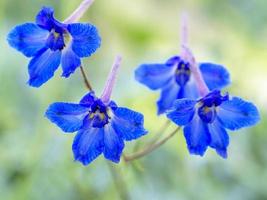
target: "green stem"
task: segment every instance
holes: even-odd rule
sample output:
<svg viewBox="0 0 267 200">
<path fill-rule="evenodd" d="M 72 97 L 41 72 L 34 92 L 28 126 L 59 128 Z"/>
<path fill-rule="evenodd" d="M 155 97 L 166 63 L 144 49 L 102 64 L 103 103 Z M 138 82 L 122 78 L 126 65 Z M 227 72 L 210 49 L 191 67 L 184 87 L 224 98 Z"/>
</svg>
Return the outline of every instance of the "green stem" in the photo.
<svg viewBox="0 0 267 200">
<path fill-rule="evenodd" d="M 124 155 L 123 156 L 124 161 L 127 162 L 134 161 L 132 160 L 138 159 L 152 152 L 162 145 L 164 144 L 176 134 L 180 129 L 180 127 L 177 127 L 176 129 L 164 138 L 156 143 L 155 143 L 140 151 L 128 156 Z"/>
<path fill-rule="evenodd" d="M 82 66 L 80 66 L 81 73 L 84 81 L 84 83 L 86 87 L 89 91 L 92 91 L 93 90 L 91 85 L 90 84 L 88 79 Z"/>
<path fill-rule="evenodd" d="M 171 121 L 169 120 L 167 120 L 157 133 L 155 135 L 153 139 L 151 139 L 153 140 L 149 142 L 148 146 L 149 146 L 157 142 L 163 134 L 167 128 L 168 128 L 171 123 Z"/>
</svg>

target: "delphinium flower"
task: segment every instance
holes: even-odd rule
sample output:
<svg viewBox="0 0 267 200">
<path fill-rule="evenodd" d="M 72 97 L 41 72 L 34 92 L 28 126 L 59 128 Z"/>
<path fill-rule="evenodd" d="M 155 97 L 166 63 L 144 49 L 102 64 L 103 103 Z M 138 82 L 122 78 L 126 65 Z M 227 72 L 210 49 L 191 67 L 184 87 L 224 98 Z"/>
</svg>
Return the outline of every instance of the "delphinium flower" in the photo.
<svg viewBox="0 0 267 200">
<path fill-rule="evenodd" d="M 120 58 L 118 57 L 111 71 L 101 98 L 96 97 L 95 92 L 90 92 L 84 96 L 79 104 L 69 103 L 53 103 L 47 110 L 46 115 L 50 121 L 54 123 L 58 126 L 65 132 L 70 133 L 78 131 L 75 137 L 72 147 L 75 160 L 82 162 L 85 165 L 87 165 L 103 153 L 105 158 L 114 162 L 119 162 L 124 146 L 124 141 L 128 141 L 136 139 L 146 134 L 147 132 L 143 126 L 143 115 L 130 109 L 117 106 L 115 102 L 110 100 L 110 98 L 116 75 L 120 62 Z"/>
<path fill-rule="evenodd" d="M 158 114 L 162 114 L 171 107 L 176 99 L 187 98 L 199 98 L 199 93 L 196 88 L 196 83 L 191 71 L 191 67 L 185 52 L 182 47 L 180 56 L 174 56 L 169 59 L 164 63 L 152 64 L 143 64 L 138 67 L 135 72 L 135 76 L 136 80 L 145 85 L 152 90 L 161 90 L 160 98 L 157 103 L 158 109 Z M 220 89 L 226 86 L 230 83 L 230 76 L 227 70 L 222 65 L 216 64 L 209 62 L 203 62 L 198 65 L 206 83 L 211 90 L 216 89 Z M 187 42 L 187 36 L 183 33 L 187 31 L 184 25 L 182 35 L 181 43 L 183 47 Z"/>
<path fill-rule="evenodd" d="M 69 19 L 64 22 L 61 22 L 54 18 L 54 9 L 47 7 L 43 7 L 39 12 L 36 17 L 35 23 L 27 23 L 17 26 L 8 34 L 7 39 L 10 45 L 28 57 L 32 58 L 29 63 L 28 68 L 29 78 L 28 85 L 35 87 L 39 87 L 51 78 L 61 63 L 63 72 L 62 77 L 69 77 L 74 72 L 77 67 L 81 66 L 81 58 L 91 56 L 100 46 L 101 40 L 96 27 L 94 25 L 87 23 L 75 23 L 75 17 Z"/>
<path fill-rule="evenodd" d="M 197 64 L 194 59 L 192 53 L 188 50 L 189 57 L 191 57 L 190 66 L 192 67 L 193 75 L 197 81 L 198 90 L 199 90 L 202 97 L 198 99 L 186 98 L 176 100 L 172 108 L 167 113 L 168 118 L 179 126 L 183 126 L 184 134 L 187 144 L 190 153 L 203 156 L 208 146 L 214 149 L 223 158 L 227 158 L 227 148 L 229 144 L 229 138 L 226 129 L 233 131 L 241 128 L 255 125 L 260 119 L 259 113 L 256 107 L 253 103 L 245 101 L 238 97 L 231 97 L 226 92 L 225 96 L 220 90 L 215 90 L 209 91 L 208 87 L 206 86 L 202 76 L 197 67 Z"/>
</svg>

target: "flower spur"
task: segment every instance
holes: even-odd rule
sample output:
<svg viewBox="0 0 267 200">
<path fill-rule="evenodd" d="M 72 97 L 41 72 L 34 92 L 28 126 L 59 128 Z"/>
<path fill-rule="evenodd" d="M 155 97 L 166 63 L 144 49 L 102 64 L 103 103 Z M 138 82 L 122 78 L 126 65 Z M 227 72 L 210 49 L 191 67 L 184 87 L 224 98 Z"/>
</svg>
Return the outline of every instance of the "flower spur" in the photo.
<svg viewBox="0 0 267 200">
<path fill-rule="evenodd" d="M 65 132 L 70 133 L 78 131 L 75 137 L 72 147 L 75 160 L 82 162 L 86 166 L 103 153 L 105 158 L 114 162 L 119 162 L 124 146 L 124 141 L 128 141 L 136 139 L 146 134 L 147 132 L 143 126 L 143 115 L 130 109 L 117 106 L 115 102 L 110 100 L 110 98 L 115 79 L 120 62 L 120 58 L 117 58 L 111 71 L 101 98 L 97 98 L 94 92 L 90 92 L 82 98 L 79 104 L 67 103 L 63 103 L 61 102 L 50 105 L 46 113 L 47 118 L 61 128 Z"/>
<path fill-rule="evenodd" d="M 12 30 L 10 32 L 7 37 L 8 43 L 27 57 L 32 57 L 32 58 L 28 66 L 28 72 L 30 77 L 28 82 L 30 86 L 39 87 L 53 77 L 54 73 L 61 63 L 63 72 L 62 76 L 67 78 L 75 71 L 77 67 L 81 66 L 81 58 L 91 56 L 100 46 L 101 40 L 96 27 L 88 23 L 74 23 L 74 20 L 67 20 L 67 23 L 61 22 L 54 18 L 54 9 L 47 7 L 43 7 L 36 16 L 36 23 L 27 23 L 17 26 Z"/>
</svg>

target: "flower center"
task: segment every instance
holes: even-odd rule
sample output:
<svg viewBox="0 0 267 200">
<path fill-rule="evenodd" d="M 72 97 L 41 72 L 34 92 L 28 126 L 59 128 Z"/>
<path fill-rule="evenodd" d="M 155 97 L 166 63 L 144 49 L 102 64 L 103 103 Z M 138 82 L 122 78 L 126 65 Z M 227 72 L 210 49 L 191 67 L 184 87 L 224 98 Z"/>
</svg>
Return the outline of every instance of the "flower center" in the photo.
<svg viewBox="0 0 267 200">
<path fill-rule="evenodd" d="M 217 107 L 221 105 L 223 102 L 228 100 L 229 98 L 228 94 L 227 94 L 224 96 L 222 96 L 220 91 L 219 90 L 215 90 L 211 92 L 206 96 L 199 100 L 198 105 L 199 106 L 198 110 L 198 114 L 201 119 L 205 122 L 208 123 L 212 123 L 215 119 L 217 115 Z"/>
<path fill-rule="evenodd" d="M 97 128 L 101 128 L 108 124 L 110 117 L 108 113 L 109 109 L 102 101 L 98 99 L 91 105 L 91 110 L 89 114 L 89 119 L 92 123 L 92 126 Z"/>
<path fill-rule="evenodd" d="M 65 47 L 65 41 L 64 43 L 65 35 L 68 35 L 64 33 L 64 31 L 57 32 L 55 29 L 51 29 L 53 30 L 51 31 L 49 36 L 47 40 L 47 45 L 50 49 L 54 51 L 61 50 Z"/>
<path fill-rule="evenodd" d="M 185 62 L 182 60 L 180 60 L 177 65 L 177 67 L 175 73 L 175 79 L 177 83 L 178 84 L 182 87 L 186 85 L 186 84 L 190 79 L 191 72 L 189 66 L 190 68 L 189 63 Z"/>
</svg>

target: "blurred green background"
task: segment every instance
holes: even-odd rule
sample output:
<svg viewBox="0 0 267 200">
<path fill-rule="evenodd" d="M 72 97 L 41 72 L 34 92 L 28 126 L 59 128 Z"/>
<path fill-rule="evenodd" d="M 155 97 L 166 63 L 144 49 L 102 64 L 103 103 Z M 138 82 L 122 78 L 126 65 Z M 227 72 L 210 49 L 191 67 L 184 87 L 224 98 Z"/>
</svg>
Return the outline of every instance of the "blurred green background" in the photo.
<svg viewBox="0 0 267 200">
<path fill-rule="evenodd" d="M 117 170 L 127 189 L 130 199 L 160 200 L 164 199 L 233 200 L 267 200 L 267 121 L 266 117 L 267 83 L 267 0 L 99 0 L 95 2 L 81 21 L 93 23 L 98 27 L 103 40 L 101 49 L 89 59 L 84 60 L 85 69 L 98 96 L 101 92 L 107 75 L 116 53 L 123 55 L 123 62 L 113 97 L 119 105 L 129 107 L 145 114 L 145 126 L 151 133 L 142 138 L 139 145 L 144 146 L 164 123 L 165 117 L 157 117 L 155 103 L 159 94 L 151 91 L 134 81 L 133 72 L 138 65 L 144 62 L 162 62 L 179 52 L 180 15 L 185 9 L 189 15 L 190 46 L 199 61 L 211 61 L 226 65 L 231 74 L 233 84 L 227 89 L 233 94 L 254 102 L 260 108 L 262 120 L 257 126 L 232 133 L 228 160 L 221 159 L 214 151 L 209 149 L 204 157 L 190 156 L 186 148 L 185 141 L 181 132 L 161 148 L 142 159 L 132 163 L 113 165 L 113 169 Z M 26 83 L 28 78 L 27 71 L 28 59 L 7 45 L 6 36 L 9 30 L 16 25 L 33 20 L 42 5 L 54 6 L 57 19 L 63 20 L 76 8 L 80 1 L 76 0 L 0 0 L 0 200 L 41 200 L 46 199 L 53 200 L 92 199 L 107 200 L 120 198 L 107 164 L 102 156 L 86 167 L 73 161 L 71 146 L 74 134 L 63 135 L 59 128 L 52 124 L 44 117 L 44 113 L 49 104 L 56 101 L 77 102 L 86 92 L 79 71 L 66 80 L 60 77 L 61 71 L 57 71 L 55 77 L 39 89 L 28 87 Z M 136 142 L 126 144 L 125 153 L 131 153 Z"/>
</svg>

